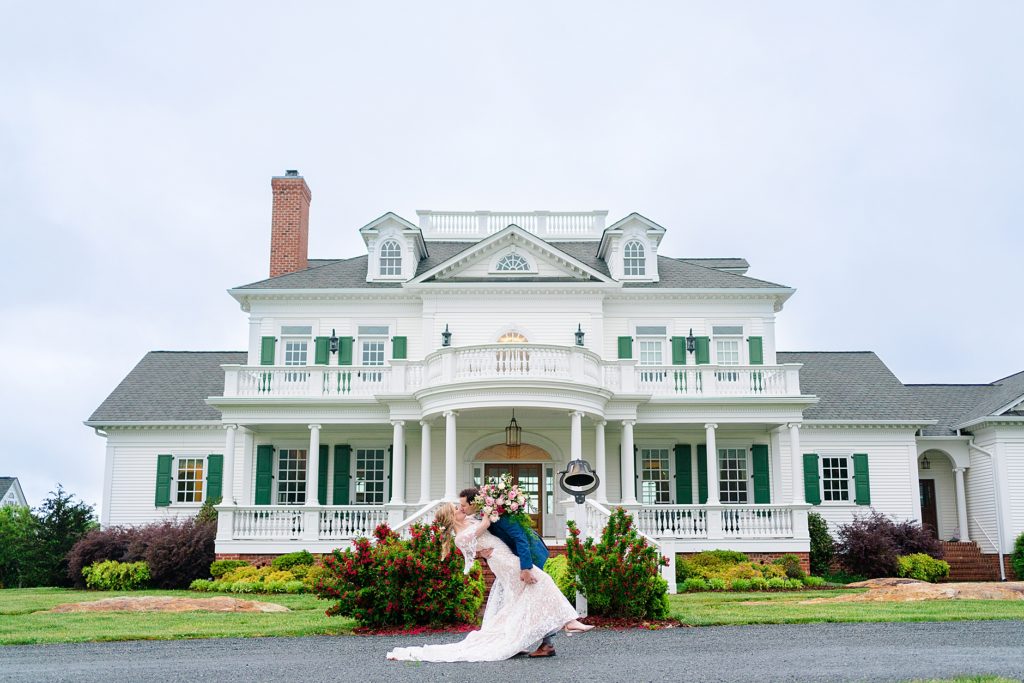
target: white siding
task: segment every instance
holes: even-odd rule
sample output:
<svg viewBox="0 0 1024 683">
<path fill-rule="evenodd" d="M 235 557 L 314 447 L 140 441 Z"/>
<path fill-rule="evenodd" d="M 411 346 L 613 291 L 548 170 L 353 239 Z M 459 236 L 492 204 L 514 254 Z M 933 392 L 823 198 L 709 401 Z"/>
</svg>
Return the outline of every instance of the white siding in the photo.
<svg viewBox="0 0 1024 683">
<path fill-rule="evenodd" d="M 1012 547 L 1012 541 L 1019 535 L 1024 532 L 1024 430 L 1015 430 L 1005 429 L 1000 431 L 1000 439 L 1001 443 L 1000 456 L 1005 462 L 1008 498 L 1010 506 L 1010 516 L 1007 526 L 1009 531 L 1007 545 Z"/>
<path fill-rule="evenodd" d="M 955 481 L 950 460 L 943 453 L 936 451 L 926 452 L 932 467 L 928 470 L 919 470 L 919 479 L 924 480 L 933 480 L 935 484 L 938 530 L 940 539 L 948 540 L 958 536 L 955 490 Z"/>
<path fill-rule="evenodd" d="M 965 485 L 967 501 L 968 525 L 971 540 L 977 543 L 982 552 L 993 553 L 997 551 L 996 506 L 994 495 L 992 462 L 990 458 L 972 449 L 970 453 L 970 466 L 965 473 Z"/>
</svg>

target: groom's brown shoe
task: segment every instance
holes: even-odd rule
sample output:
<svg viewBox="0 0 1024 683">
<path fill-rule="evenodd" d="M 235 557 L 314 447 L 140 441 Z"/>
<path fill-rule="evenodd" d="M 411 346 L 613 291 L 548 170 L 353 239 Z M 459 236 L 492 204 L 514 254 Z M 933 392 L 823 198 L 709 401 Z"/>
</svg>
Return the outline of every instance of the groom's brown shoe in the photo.
<svg viewBox="0 0 1024 683">
<path fill-rule="evenodd" d="M 535 651 L 529 654 L 529 657 L 550 657 L 557 655 L 553 646 L 545 643 L 542 643 Z"/>
</svg>

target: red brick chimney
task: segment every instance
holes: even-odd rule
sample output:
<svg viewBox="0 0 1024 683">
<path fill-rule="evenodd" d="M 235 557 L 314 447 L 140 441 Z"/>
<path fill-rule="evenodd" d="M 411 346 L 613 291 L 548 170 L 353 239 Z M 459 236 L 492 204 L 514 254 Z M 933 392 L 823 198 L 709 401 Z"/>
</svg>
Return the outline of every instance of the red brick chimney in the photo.
<svg viewBox="0 0 1024 683">
<path fill-rule="evenodd" d="M 308 232 L 311 192 L 302 176 L 295 170 L 286 170 L 285 175 L 273 177 L 271 182 L 273 197 L 271 246 L 270 263 L 270 278 L 306 269 L 308 265 Z"/>
</svg>

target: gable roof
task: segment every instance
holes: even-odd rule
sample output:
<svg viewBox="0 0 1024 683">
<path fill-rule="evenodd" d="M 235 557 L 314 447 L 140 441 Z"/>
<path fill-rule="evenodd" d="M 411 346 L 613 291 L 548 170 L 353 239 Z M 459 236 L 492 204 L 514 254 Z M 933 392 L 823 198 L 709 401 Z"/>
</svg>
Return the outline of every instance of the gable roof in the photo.
<svg viewBox="0 0 1024 683">
<path fill-rule="evenodd" d="M 13 477 L 0 477 L 0 499 L 2 499 L 15 484 L 17 482 L 17 478 Z"/>
<path fill-rule="evenodd" d="M 918 423 L 933 419 L 924 406 L 919 403 L 914 395 L 873 352 L 777 352 L 778 363 L 803 363 L 800 375 L 801 393 L 819 396 L 818 403 L 804 410 L 805 420 L 853 420 Z"/>
<path fill-rule="evenodd" d="M 224 374 L 221 364 L 244 364 L 247 359 L 247 352 L 193 352 L 151 351 L 138 363 L 86 421 L 87 426 L 100 426 L 128 422 L 145 422 L 220 421 L 221 412 L 205 403 L 209 396 L 223 394 Z"/>
<path fill-rule="evenodd" d="M 965 384 L 930 384 L 908 385 L 917 398 L 931 410 L 940 423 L 925 432 L 926 435 L 950 435 L 982 418 L 1002 414 L 1014 405 L 1024 394 L 1024 371 L 988 384 L 969 385 Z"/>
</svg>

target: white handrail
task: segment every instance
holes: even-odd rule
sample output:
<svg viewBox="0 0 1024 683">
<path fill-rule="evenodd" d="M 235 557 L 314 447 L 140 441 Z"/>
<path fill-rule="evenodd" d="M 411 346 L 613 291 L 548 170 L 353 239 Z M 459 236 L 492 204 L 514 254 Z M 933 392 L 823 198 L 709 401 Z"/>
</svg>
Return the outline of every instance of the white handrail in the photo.
<svg viewBox="0 0 1024 683">
<path fill-rule="evenodd" d="M 981 524 L 975 515 L 970 515 L 971 518 L 988 541 L 993 547 L 997 547 L 997 545 Z"/>
<path fill-rule="evenodd" d="M 399 523 L 393 530 L 401 536 L 406 537 L 409 535 L 409 530 L 413 524 L 420 522 L 430 513 L 436 511 L 437 508 L 446 501 L 440 499 L 431 501 L 417 511 L 412 515 Z"/>
</svg>

